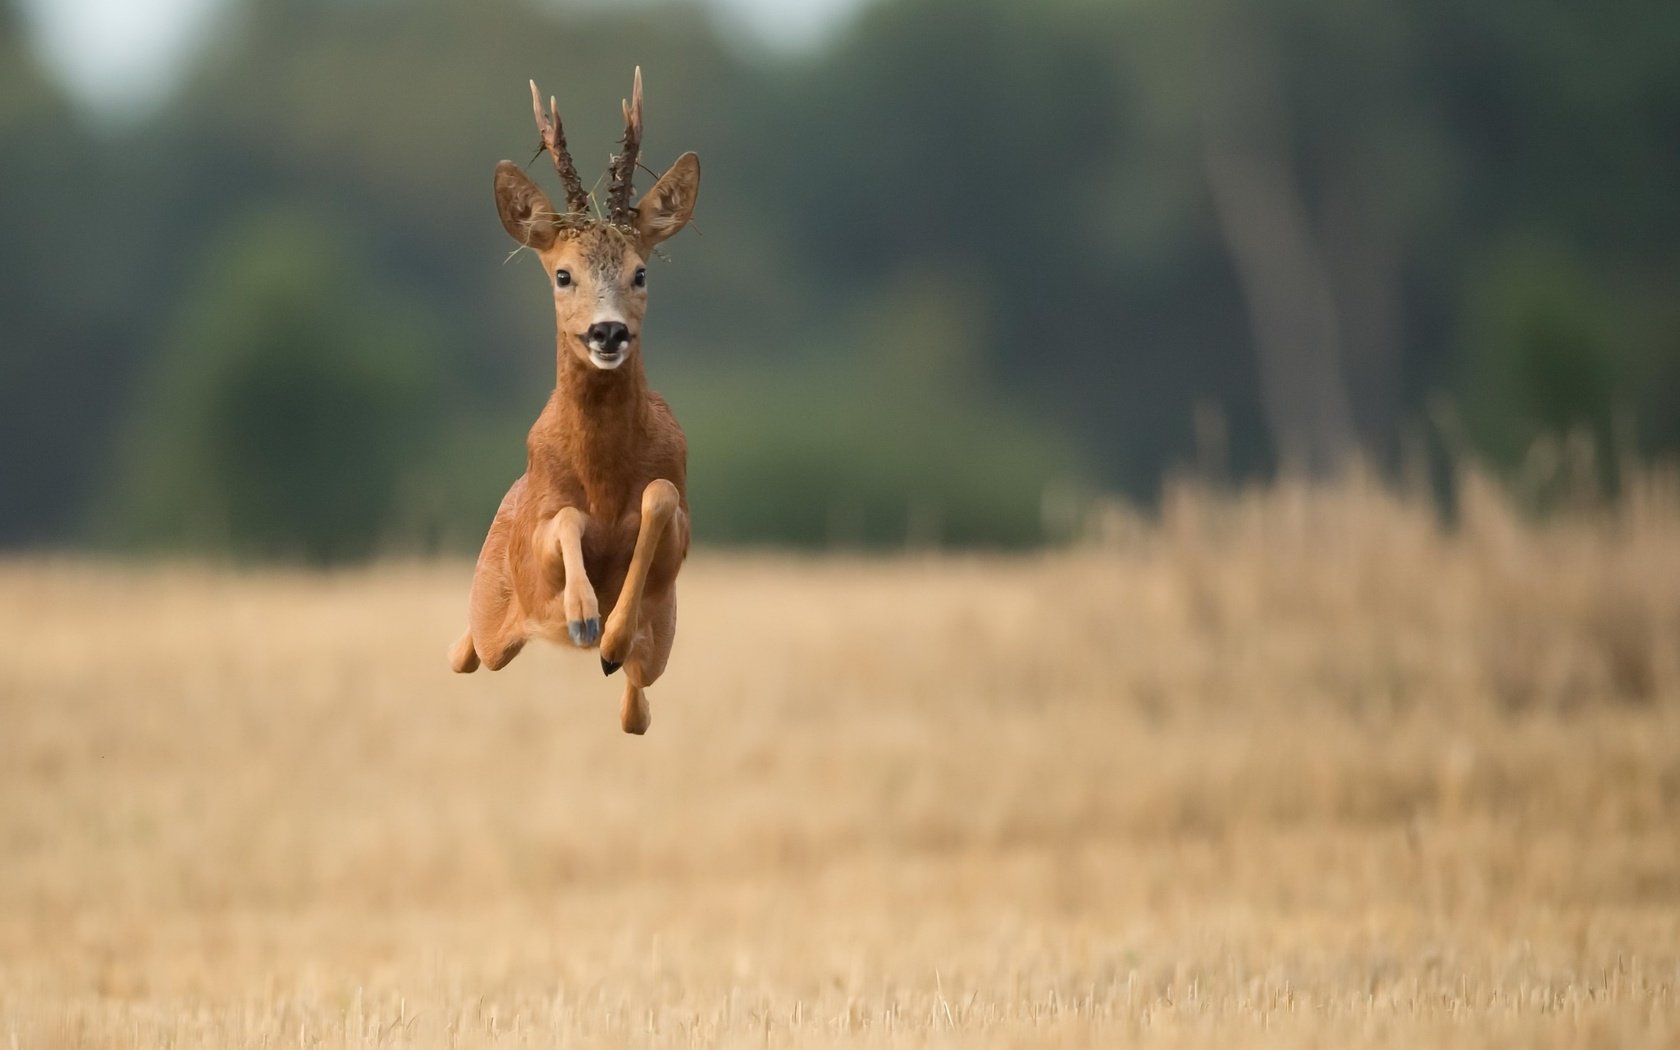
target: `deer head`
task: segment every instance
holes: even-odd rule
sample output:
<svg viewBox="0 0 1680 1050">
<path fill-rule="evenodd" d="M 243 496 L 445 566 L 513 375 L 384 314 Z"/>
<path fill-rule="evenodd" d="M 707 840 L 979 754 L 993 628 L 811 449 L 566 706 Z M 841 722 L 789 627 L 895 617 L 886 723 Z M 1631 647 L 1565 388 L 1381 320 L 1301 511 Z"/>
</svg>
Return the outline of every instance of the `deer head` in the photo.
<svg viewBox="0 0 1680 1050">
<path fill-rule="evenodd" d="M 691 219 L 699 188 L 699 161 L 693 151 L 681 155 L 634 207 L 630 203 L 641 143 L 642 86 L 640 68 L 636 68 L 632 99 L 623 103 L 625 130 L 621 148 L 610 160 L 606 215 L 596 214 L 569 155 L 555 101 L 551 96 L 545 113 L 535 81 L 531 83 L 533 110 L 544 150 L 550 154 L 565 191 L 567 209 L 561 213 L 518 165 L 506 160 L 497 164 L 494 183 L 497 208 L 504 228 L 519 243 L 532 249 L 542 263 L 552 288 L 560 347 L 583 363 L 604 371 L 618 368 L 639 351 L 641 325 L 646 305 L 647 261 L 653 247 L 680 231 Z"/>
</svg>

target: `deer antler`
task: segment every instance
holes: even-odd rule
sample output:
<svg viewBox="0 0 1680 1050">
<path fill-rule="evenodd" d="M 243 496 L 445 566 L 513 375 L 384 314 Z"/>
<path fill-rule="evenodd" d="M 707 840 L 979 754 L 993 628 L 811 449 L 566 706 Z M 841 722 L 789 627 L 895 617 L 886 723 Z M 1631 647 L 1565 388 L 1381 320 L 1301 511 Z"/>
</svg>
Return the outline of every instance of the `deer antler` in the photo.
<svg viewBox="0 0 1680 1050">
<path fill-rule="evenodd" d="M 621 152 L 614 154 L 609 165 L 608 221 L 615 225 L 626 226 L 631 225 L 633 209 L 630 202 L 635 171 L 638 162 L 642 131 L 642 83 L 640 66 L 635 69 L 632 99 L 623 103 L 625 126 Z"/>
<path fill-rule="evenodd" d="M 589 199 L 568 150 L 555 99 L 550 95 L 547 113 L 543 109 L 538 88 L 533 79 L 530 83 L 534 117 L 541 136 L 543 148 L 551 155 L 556 170 L 563 184 L 569 212 L 585 213 L 588 209 Z"/>
</svg>

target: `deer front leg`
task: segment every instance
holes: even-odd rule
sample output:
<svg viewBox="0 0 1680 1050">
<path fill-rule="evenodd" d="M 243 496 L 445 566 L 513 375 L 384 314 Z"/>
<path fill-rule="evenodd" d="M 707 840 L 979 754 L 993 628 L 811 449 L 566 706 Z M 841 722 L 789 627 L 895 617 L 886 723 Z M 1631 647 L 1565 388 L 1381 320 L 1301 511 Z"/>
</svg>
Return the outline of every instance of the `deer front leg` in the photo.
<svg viewBox="0 0 1680 1050">
<path fill-rule="evenodd" d="M 562 564 L 564 581 L 561 597 L 562 610 L 566 618 L 568 635 L 575 646 L 586 648 L 594 645 L 601 638 L 601 624 L 597 599 L 593 586 L 586 574 L 582 549 L 582 537 L 588 522 L 587 515 L 579 508 L 567 507 L 561 509 L 545 527 L 545 535 L 539 537 L 538 548 L 549 562 L 558 556 Z"/>
<path fill-rule="evenodd" d="M 657 479 L 647 485 L 642 494 L 640 524 L 632 557 L 617 603 L 607 620 L 601 642 L 600 653 L 604 673 L 611 674 L 621 666 L 630 653 L 640 624 L 642 599 L 648 576 L 664 540 L 680 510 L 680 494 L 669 480 Z"/>
</svg>

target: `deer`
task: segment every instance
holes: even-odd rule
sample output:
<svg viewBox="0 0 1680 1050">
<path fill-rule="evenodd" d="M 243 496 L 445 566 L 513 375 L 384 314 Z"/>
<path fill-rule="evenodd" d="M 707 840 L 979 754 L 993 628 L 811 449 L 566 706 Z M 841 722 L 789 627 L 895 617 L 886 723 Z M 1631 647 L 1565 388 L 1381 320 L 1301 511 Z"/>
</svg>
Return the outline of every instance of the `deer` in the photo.
<svg viewBox="0 0 1680 1050">
<path fill-rule="evenodd" d="M 505 667 L 533 636 L 580 649 L 597 648 L 603 674 L 625 673 L 619 721 L 624 732 L 643 735 L 652 723 L 646 690 L 664 674 L 676 632 L 676 578 L 687 557 L 691 533 L 686 489 L 687 439 L 665 400 L 649 388 L 642 356 L 641 327 L 647 303 L 647 267 L 653 248 L 688 225 L 697 199 L 700 170 L 696 153 L 683 153 L 636 204 L 630 204 L 642 140 L 642 77 L 636 67 L 631 99 L 622 103 L 625 127 L 620 150 L 609 159 L 605 214 L 597 214 L 568 150 L 558 107 L 550 95 L 546 112 L 534 80 L 529 85 L 541 152 L 549 153 L 564 190 L 566 209 L 561 212 L 518 164 L 503 159 L 495 167 L 494 190 L 499 219 L 510 237 L 541 263 L 551 290 L 556 323 L 556 382 L 528 435 L 526 471 L 510 486 L 492 520 L 475 566 L 469 597 L 467 630 L 449 650 L 449 665 L 458 674 Z"/>
</svg>

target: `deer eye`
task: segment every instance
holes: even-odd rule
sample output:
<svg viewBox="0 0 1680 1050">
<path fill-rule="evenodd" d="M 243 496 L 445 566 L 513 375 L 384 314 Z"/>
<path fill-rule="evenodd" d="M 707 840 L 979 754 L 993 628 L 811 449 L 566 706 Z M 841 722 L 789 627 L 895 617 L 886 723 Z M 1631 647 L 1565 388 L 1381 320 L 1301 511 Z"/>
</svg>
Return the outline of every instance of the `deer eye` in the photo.
<svg viewBox="0 0 1680 1050">
<path fill-rule="evenodd" d="M 555 279 L 558 287 L 563 288 L 571 286 L 573 280 L 572 276 L 568 270 L 562 268 L 556 271 Z"/>
<path fill-rule="evenodd" d="M 633 287 L 638 288 L 645 288 L 647 276 L 645 267 L 638 267 L 633 276 Z"/>
</svg>

